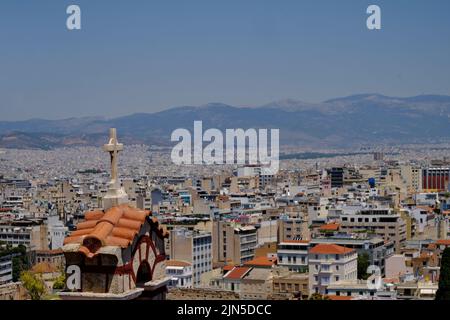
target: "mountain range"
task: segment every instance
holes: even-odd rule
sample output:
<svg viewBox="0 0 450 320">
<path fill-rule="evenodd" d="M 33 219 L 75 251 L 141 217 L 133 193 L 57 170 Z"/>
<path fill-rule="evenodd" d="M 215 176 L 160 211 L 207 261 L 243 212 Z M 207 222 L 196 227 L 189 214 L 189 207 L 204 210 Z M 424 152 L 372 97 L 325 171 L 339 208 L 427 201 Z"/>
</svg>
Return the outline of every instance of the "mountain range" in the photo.
<svg viewBox="0 0 450 320">
<path fill-rule="evenodd" d="M 424 95 L 403 98 L 386 96 L 378 94 L 361 94 L 329 100 L 321 103 L 309 103 L 290 99 L 278 101 L 255 107 L 232 106 L 221 103 L 212 103 L 201 106 L 188 106 L 176 107 L 153 113 L 140 113 L 109 119 L 98 117 L 85 117 L 56 120 L 34 119 L 23 121 L 0 121 L 0 148 L 33 148 L 48 149 L 66 146 L 101 145 L 107 140 L 107 132 L 110 127 L 117 128 L 120 141 L 127 144 L 143 144 L 165 146 L 173 145 L 169 138 L 174 129 L 183 128 L 193 131 L 193 121 L 202 120 L 204 129 L 213 128 L 224 130 L 228 128 L 256 128 L 280 128 L 280 143 L 284 145 L 334 147 L 367 144 L 391 144 L 441 142 L 450 140 L 450 96 L 434 95 Z"/>
</svg>

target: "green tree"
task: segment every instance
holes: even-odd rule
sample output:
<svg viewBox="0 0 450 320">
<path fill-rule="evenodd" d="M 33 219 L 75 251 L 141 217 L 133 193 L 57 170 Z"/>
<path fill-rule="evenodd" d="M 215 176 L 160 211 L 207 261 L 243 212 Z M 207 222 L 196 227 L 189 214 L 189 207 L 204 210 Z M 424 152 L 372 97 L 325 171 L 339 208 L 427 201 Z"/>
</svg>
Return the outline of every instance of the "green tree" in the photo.
<svg viewBox="0 0 450 320">
<path fill-rule="evenodd" d="M 56 280 L 53 285 L 53 289 L 58 290 L 60 290 L 65 288 L 65 284 L 66 278 L 64 273 L 62 273 Z"/>
<path fill-rule="evenodd" d="M 313 293 L 309 298 L 309 300 L 329 300 L 329 297 L 325 295 L 323 295 L 319 293 Z"/>
<path fill-rule="evenodd" d="M 41 300 L 46 292 L 46 289 L 44 281 L 37 275 L 29 271 L 24 271 L 21 273 L 20 280 L 21 280 L 24 287 L 26 289 L 32 300 Z"/>
<path fill-rule="evenodd" d="M 440 269 L 439 284 L 435 299 L 438 300 L 450 300 L 450 249 L 448 246 L 444 251 L 442 256 Z"/>
<path fill-rule="evenodd" d="M 370 264 L 369 259 L 369 255 L 366 253 L 361 253 L 363 254 L 358 254 L 357 263 L 357 275 L 358 279 L 365 280 L 367 280 L 369 276 L 369 275 L 367 272 L 367 270 Z"/>
</svg>

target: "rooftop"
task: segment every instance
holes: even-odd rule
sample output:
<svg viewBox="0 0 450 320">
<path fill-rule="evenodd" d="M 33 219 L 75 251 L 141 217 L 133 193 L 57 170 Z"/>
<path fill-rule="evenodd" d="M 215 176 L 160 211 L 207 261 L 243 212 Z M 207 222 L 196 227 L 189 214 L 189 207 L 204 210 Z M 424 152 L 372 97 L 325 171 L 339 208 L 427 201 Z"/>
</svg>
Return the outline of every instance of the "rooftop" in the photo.
<svg viewBox="0 0 450 320">
<path fill-rule="evenodd" d="M 191 266 L 191 263 L 185 261 L 177 260 L 167 260 L 166 262 L 166 266 L 169 267 L 184 267 Z"/>
<path fill-rule="evenodd" d="M 93 257 L 100 248 L 106 246 L 114 246 L 124 248 L 129 246 L 137 234 L 144 223 L 146 218 L 152 215 L 150 211 L 133 208 L 127 205 L 121 205 L 110 208 L 106 212 L 99 210 L 85 213 L 85 221 L 77 224 L 77 230 L 64 240 L 64 245 L 71 244 L 81 244 L 79 251 L 84 253 L 87 257 Z M 157 222 L 156 218 L 153 218 L 154 222 Z M 162 228 L 159 232 L 163 233 Z"/>
<path fill-rule="evenodd" d="M 276 264 L 277 259 L 275 258 L 270 258 L 265 256 L 261 256 L 253 259 L 244 263 L 245 266 L 265 267 L 271 267 L 275 264 Z"/>
<path fill-rule="evenodd" d="M 324 231 L 335 231 L 339 230 L 340 224 L 334 223 L 329 223 L 331 224 L 326 224 L 320 227 L 319 230 Z"/>
<path fill-rule="evenodd" d="M 249 267 L 235 267 L 224 276 L 225 279 L 235 280 L 240 279 L 247 274 L 248 271 L 252 269 Z"/>
<path fill-rule="evenodd" d="M 355 250 L 341 246 L 334 244 L 319 244 L 309 250 L 309 253 L 318 254 L 338 254 L 338 255 L 350 253 L 355 251 Z"/>
</svg>

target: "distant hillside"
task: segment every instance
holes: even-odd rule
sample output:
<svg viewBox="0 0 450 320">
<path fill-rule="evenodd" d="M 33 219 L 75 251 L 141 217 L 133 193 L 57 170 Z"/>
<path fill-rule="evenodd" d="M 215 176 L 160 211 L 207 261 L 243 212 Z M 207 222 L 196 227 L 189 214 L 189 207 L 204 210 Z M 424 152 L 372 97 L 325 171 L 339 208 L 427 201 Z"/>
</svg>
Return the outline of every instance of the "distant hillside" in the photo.
<svg viewBox="0 0 450 320">
<path fill-rule="evenodd" d="M 108 120 L 101 118 L 75 118 L 59 120 L 49 120 L 37 119 L 13 122 L 0 121 L 0 147 L 13 148 L 52 148 L 60 146 L 85 145 L 99 145 L 105 142 L 107 133 L 109 127 L 116 127 L 123 143 L 139 143 L 170 146 L 170 133 L 177 128 L 186 128 L 192 132 L 194 120 L 202 120 L 204 129 L 211 128 L 225 129 L 230 128 L 279 128 L 281 143 L 287 145 L 346 146 L 358 144 L 401 143 L 441 141 L 450 139 L 450 96 L 425 95 L 405 98 L 389 97 L 376 94 L 362 94 L 339 98 L 316 104 L 292 100 L 277 101 L 258 107 L 238 107 L 217 103 L 213 103 L 198 107 L 187 106 L 174 108 L 155 113 L 140 113 Z"/>
</svg>

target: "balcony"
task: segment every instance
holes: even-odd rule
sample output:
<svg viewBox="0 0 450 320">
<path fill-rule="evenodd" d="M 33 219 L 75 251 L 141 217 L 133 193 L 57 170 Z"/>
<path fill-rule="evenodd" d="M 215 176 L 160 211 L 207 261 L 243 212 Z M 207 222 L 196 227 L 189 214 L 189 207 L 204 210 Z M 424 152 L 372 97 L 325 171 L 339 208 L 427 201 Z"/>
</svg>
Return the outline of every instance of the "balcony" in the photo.
<svg viewBox="0 0 450 320">
<path fill-rule="evenodd" d="M 320 268 L 318 272 L 318 274 L 332 274 L 333 272 L 331 268 Z"/>
</svg>

